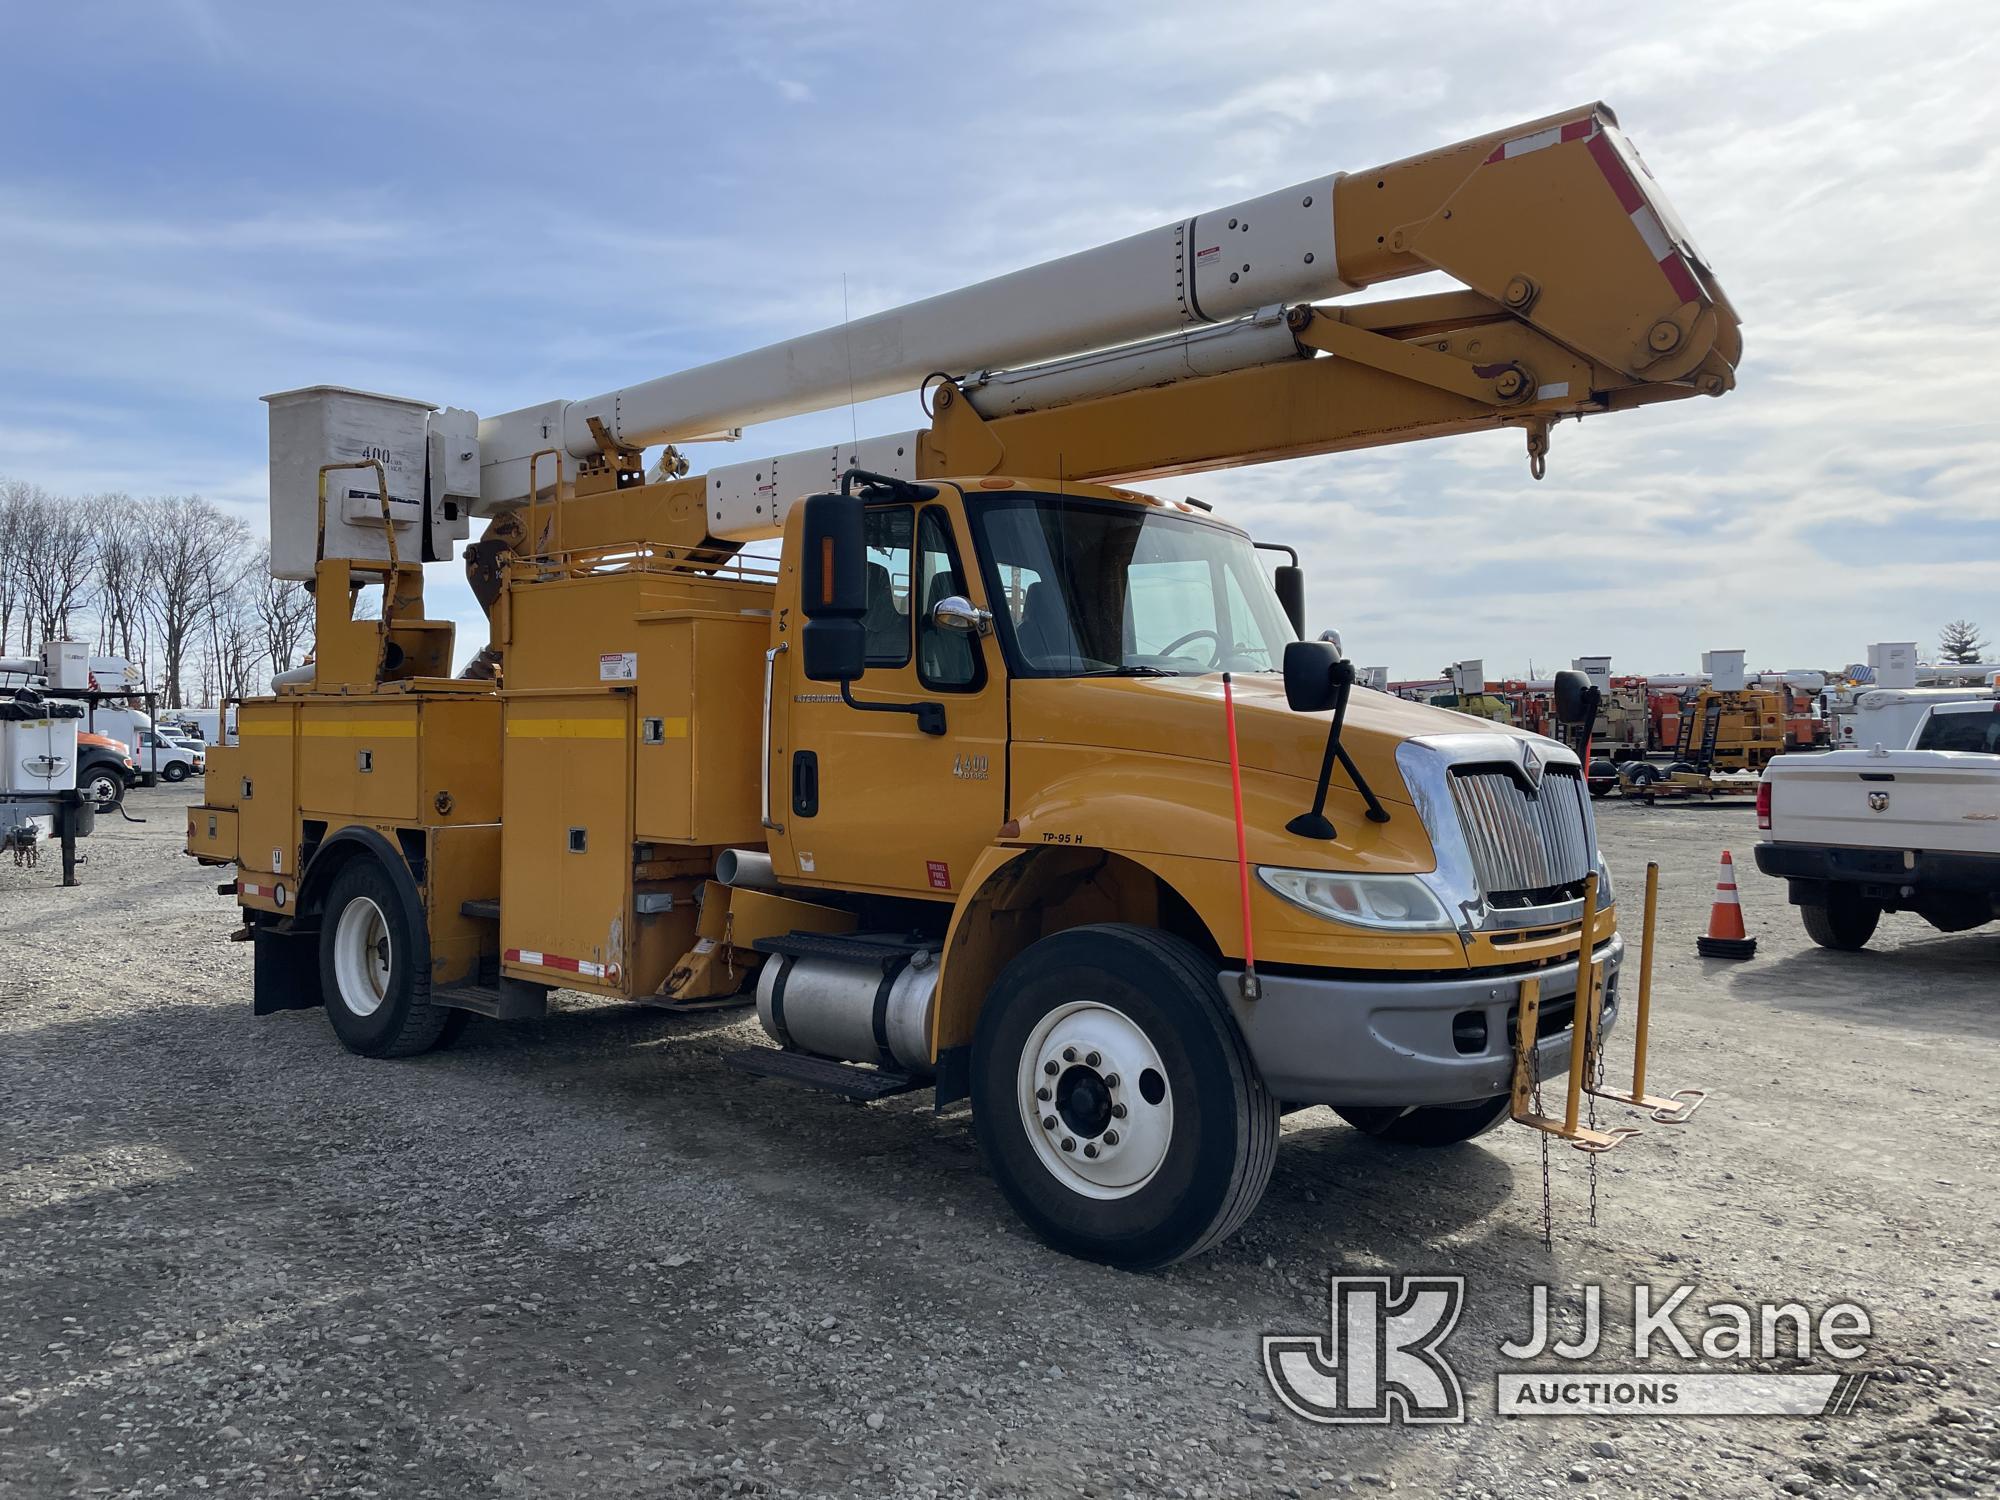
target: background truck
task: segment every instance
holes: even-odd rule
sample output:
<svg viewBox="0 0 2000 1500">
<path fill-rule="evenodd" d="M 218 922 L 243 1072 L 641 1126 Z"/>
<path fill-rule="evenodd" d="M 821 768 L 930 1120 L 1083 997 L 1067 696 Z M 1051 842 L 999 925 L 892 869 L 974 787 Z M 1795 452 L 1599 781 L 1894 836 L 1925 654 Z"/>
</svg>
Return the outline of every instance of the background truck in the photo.
<svg viewBox="0 0 2000 1500">
<path fill-rule="evenodd" d="M 155 780 L 176 783 L 205 773 L 205 751 L 188 746 L 172 733 L 156 731 L 151 717 L 141 709 L 99 703 L 91 708 L 88 721 L 94 730 L 120 740 L 128 745 L 137 768 L 137 775 L 149 785 Z"/>
<path fill-rule="evenodd" d="M 965 1098 L 997 1180 L 1027 1223 L 1058 1248 L 1128 1266 L 1165 1265 L 1233 1232 L 1264 1190 L 1282 1107 L 1324 1102 L 1381 1139 L 1445 1146 L 1515 1119 L 1599 1150 L 1620 1138 L 1578 1124 L 1579 1067 L 1560 1119 L 1532 1097 L 1595 1047 L 1619 1004 L 1623 941 L 1576 755 L 1554 742 L 1362 688 L 1333 644 L 1303 641 L 1304 575 L 1195 500 L 1159 500 L 1121 482 L 1458 432 L 1518 427 L 1539 474 L 1554 420 L 1731 390 L 1741 342 L 1734 313 L 1607 109 L 1595 104 L 1354 174 L 1330 174 L 1020 272 L 635 387 L 493 416 L 322 386 L 270 397 L 273 570 L 315 583 L 313 663 L 239 709 L 236 743 L 211 745 L 205 803 L 189 810 L 188 851 L 222 867 L 254 950 L 256 1011 L 322 1006 L 343 1044 L 367 1056 L 407 1056 L 446 1042 L 465 1015 L 538 1016 L 552 988 L 672 1006 L 754 995 L 770 1039 L 738 1065 L 862 1099 L 925 1087 L 941 1107 Z M 762 421 L 922 386 L 926 428 L 689 473 L 677 446 Z M 489 520 L 465 561 L 492 628 L 475 676 L 453 678 L 454 626 L 424 616 L 422 559 L 455 556 L 474 513 Z M 1435 269 L 1460 289 L 1349 306 L 1317 300 Z M 381 584 L 380 612 L 355 617 L 360 586 Z"/>
<path fill-rule="evenodd" d="M 1931 704 L 1904 749 L 1847 750 L 1777 757 L 1767 767 L 1758 792 L 1758 825 L 1769 836 L 1755 848 L 1758 868 L 1786 881 L 1810 937 L 1823 947 L 1853 951 L 1868 944 L 1884 912 L 1912 911 L 1943 932 L 1963 931 L 1993 921 L 2000 901 L 2000 701 Z"/>
</svg>

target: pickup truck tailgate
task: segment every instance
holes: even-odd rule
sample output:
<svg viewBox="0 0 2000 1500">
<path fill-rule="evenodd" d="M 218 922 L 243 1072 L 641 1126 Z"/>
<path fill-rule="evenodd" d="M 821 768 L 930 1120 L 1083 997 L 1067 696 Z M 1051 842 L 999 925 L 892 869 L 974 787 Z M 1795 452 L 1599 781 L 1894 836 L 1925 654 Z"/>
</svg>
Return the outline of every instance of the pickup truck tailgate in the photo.
<svg viewBox="0 0 2000 1500">
<path fill-rule="evenodd" d="M 1818 756 L 1787 756 L 1774 764 L 1771 780 L 1771 837 L 1779 842 L 2000 854 L 2000 761 L 1989 755 L 1928 751 L 1871 755 L 1865 752 L 1839 752 Z"/>
</svg>

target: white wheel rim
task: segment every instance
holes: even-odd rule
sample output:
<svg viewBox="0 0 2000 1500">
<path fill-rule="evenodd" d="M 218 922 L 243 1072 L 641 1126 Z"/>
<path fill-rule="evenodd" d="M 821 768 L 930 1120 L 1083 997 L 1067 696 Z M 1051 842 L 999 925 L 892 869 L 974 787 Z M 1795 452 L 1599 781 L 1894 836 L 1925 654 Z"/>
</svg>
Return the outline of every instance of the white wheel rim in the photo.
<svg viewBox="0 0 2000 1500">
<path fill-rule="evenodd" d="M 336 924 L 334 939 L 335 975 L 342 1004 L 357 1017 L 365 1018 L 377 1012 L 387 995 L 391 976 L 392 950 L 387 924 L 380 907 L 369 897 L 356 897 L 346 904 Z"/>
<path fill-rule="evenodd" d="M 1073 1002 L 1058 1007 L 1038 1023 L 1022 1048 L 1017 1076 L 1017 1099 L 1022 1125 L 1041 1162 L 1066 1188 L 1090 1199 L 1115 1200 L 1139 1192 L 1157 1173 L 1171 1147 L 1174 1103 L 1161 1055 L 1143 1029 L 1117 1008 L 1094 1002 Z"/>
</svg>

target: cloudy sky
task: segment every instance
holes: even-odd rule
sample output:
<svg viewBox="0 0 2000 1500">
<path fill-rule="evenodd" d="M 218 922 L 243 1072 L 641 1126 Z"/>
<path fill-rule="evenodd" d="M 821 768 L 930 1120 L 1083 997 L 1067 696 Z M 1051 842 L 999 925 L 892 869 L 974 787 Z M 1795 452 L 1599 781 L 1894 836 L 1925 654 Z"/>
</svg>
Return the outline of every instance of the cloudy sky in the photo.
<svg viewBox="0 0 2000 1500">
<path fill-rule="evenodd" d="M 1301 543 L 1313 576 L 1313 626 L 1339 625 L 1355 658 L 1412 677 L 1476 655 L 1496 674 L 1609 652 L 1620 670 L 1691 670 L 1703 648 L 1744 646 L 1757 666 L 1838 666 L 1878 639 L 1933 641 L 1946 618 L 1969 614 L 2000 636 L 2000 89 L 2000 50 L 1987 8 L 1968 3 L 1604 7 L 1425 3 L 1364 7 L 1259 0 L 921 6 L 789 1 L 271 5 L 258 0 L 95 0 L 89 5 L 9 7 L 10 74 L 0 121 L 0 474 L 64 491 L 203 492 L 263 527 L 266 391 L 340 382 L 489 412 L 603 390 L 839 321 L 844 289 L 856 316 L 1332 170 L 1355 169 L 1602 97 L 1641 147 L 1744 317 L 1746 356 L 1737 393 L 1557 429 L 1549 478 L 1531 482 L 1517 433 L 1495 433 L 1211 475 L 1162 488 L 1203 494 L 1255 532 Z M 897 399 L 766 428 L 729 459 L 920 424 L 913 400 Z M 440 613 L 473 613 L 448 569 L 434 583 Z"/>
</svg>

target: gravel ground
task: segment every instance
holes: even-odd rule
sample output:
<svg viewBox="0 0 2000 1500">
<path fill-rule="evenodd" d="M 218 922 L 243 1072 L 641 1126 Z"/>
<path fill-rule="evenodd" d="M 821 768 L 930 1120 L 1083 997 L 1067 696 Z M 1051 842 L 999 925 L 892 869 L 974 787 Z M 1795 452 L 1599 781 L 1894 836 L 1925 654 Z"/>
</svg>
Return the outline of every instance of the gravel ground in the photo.
<svg viewBox="0 0 2000 1500">
<path fill-rule="evenodd" d="M 1777 886 L 1751 869 L 1746 811 L 1607 807 L 1604 842 L 1629 894 L 1650 857 L 1665 867 L 1653 1081 L 1714 1090 L 1691 1126 L 1650 1131 L 1603 1162 L 1599 1226 L 1588 1225 L 1585 1158 L 1554 1150 L 1555 1249 L 1542 1249 L 1537 1140 L 1514 1129 L 1444 1153 L 1383 1147 L 1318 1109 L 1289 1117 L 1271 1191 L 1242 1234 L 1201 1261 L 1144 1277 L 1059 1259 L 1026 1235 L 982 1170 L 963 1108 L 935 1118 L 920 1096 L 864 1108 L 743 1076 L 715 1059 L 757 1034 L 745 1011 L 679 1018 L 572 997 L 541 1024 L 474 1023 L 454 1050 L 395 1064 L 348 1057 L 315 1011 L 252 1019 L 249 948 L 227 942 L 231 906 L 179 848 L 184 789 L 134 793 L 144 825 L 100 824 L 80 889 L 0 863 L 0 1496 L 1171 1495 L 1711 1495 L 2000 1493 L 1994 1095 L 1997 929 L 1947 937 L 1902 916 L 1861 956 L 1812 950 Z M 1696 1299 L 1858 1300 L 1872 1311 L 1871 1378 L 1855 1415 L 1830 1419 L 1511 1419 L 1492 1413 L 1498 1342 L 1524 1332 L 1532 1283 L 1559 1288 L 1697 1285 Z M 1260 1334 L 1325 1332 L 1328 1273 L 1462 1273 L 1469 1306 L 1448 1347 L 1472 1402 L 1466 1426 L 1314 1427 L 1277 1406 L 1260 1373 Z M 1758 958 L 1731 966 L 1694 957 L 1719 847 L 1735 844 Z"/>
</svg>

